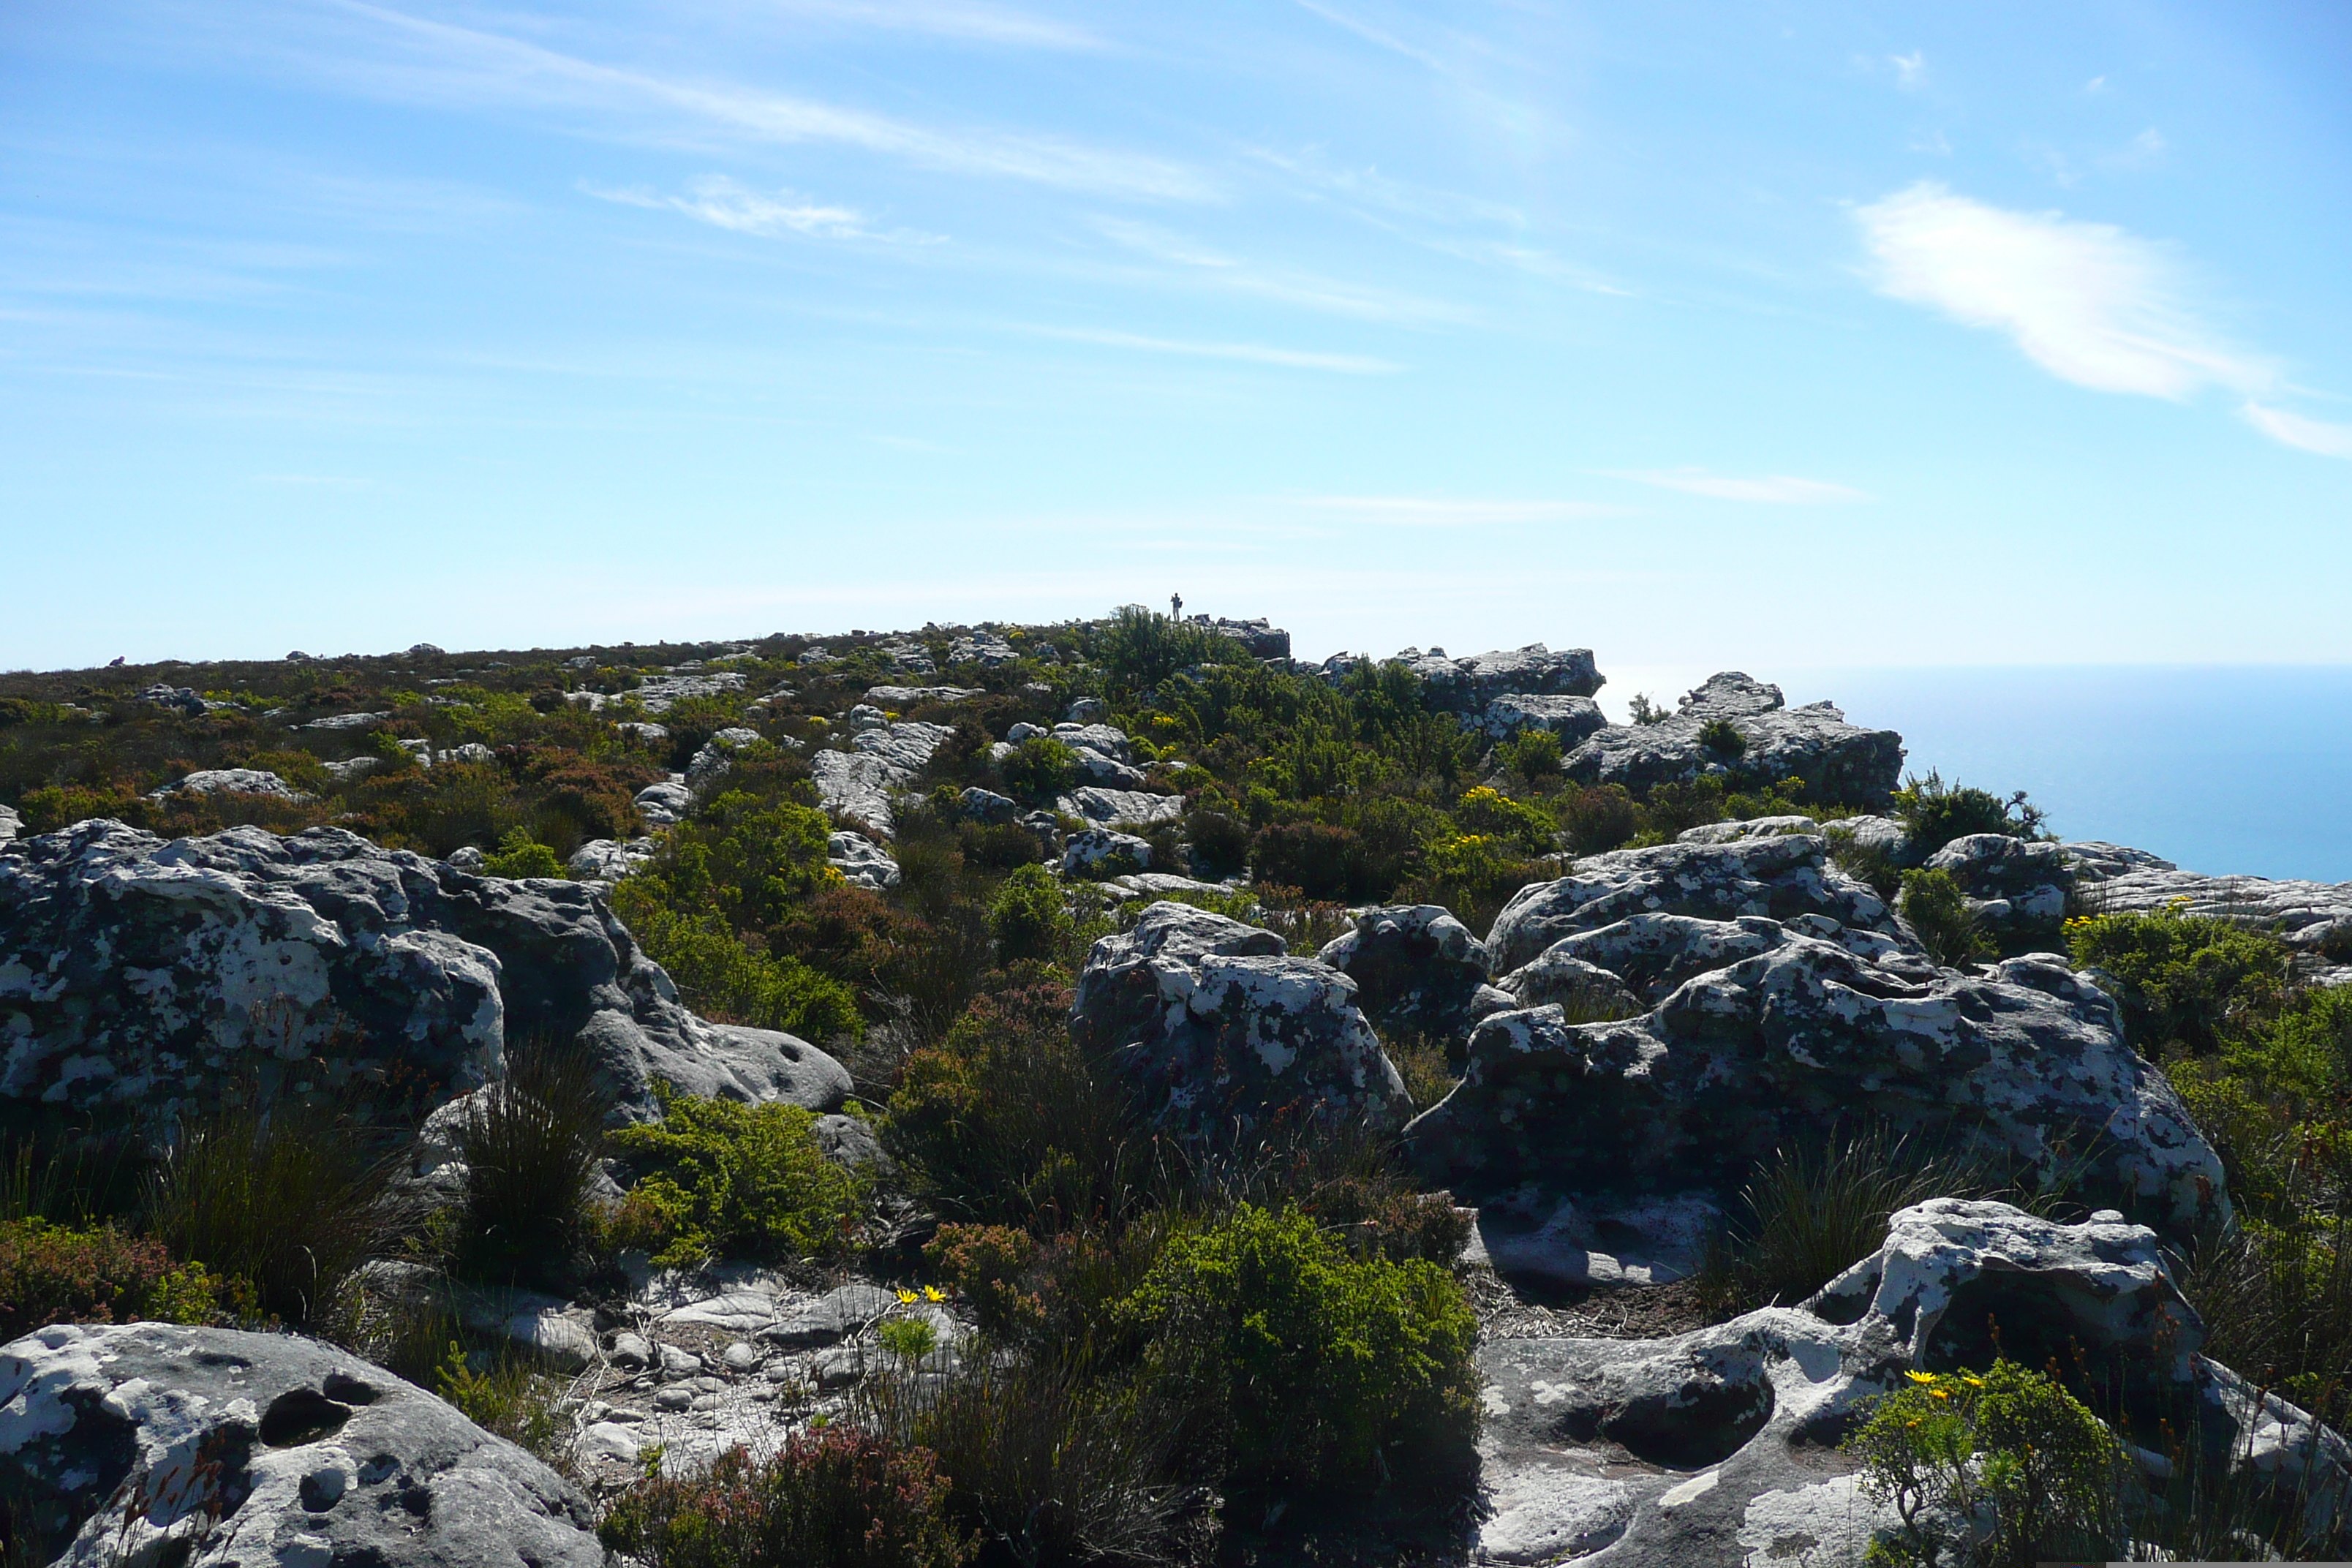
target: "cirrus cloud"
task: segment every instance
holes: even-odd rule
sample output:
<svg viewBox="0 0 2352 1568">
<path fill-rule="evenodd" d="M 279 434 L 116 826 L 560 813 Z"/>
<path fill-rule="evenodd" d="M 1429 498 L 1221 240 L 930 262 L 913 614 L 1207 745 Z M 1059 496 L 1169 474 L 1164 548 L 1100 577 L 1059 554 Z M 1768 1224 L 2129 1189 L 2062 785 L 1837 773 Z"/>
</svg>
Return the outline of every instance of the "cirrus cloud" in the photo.
<svg viewBox="0 0 2352 1568">
<path fill-rule="evenodd" d="M 1717 475 L 1697 467 L 1670 470 L 1600 470 L 1610 476 L 1719 500 L 1764 504 L 1812 504 L 1864 502 L 1878 499 L 1864 490 L 1832 482 L 1782 475 L 1743 477 Z"/>
</svg>

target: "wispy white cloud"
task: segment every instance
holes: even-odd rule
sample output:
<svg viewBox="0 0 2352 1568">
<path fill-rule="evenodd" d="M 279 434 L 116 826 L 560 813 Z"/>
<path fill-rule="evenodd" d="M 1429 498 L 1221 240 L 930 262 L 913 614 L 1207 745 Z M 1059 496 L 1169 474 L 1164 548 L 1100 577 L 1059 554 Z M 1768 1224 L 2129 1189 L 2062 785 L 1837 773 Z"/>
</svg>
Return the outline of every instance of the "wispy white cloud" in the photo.
<svg viewBox="0 0 2352 1568">
<path fill-rule="evenodd" d="M 1201 172 L 1165 159 L 1098 148 L 1058 138 L 978 130 L 943 130 L 799 97 L 721 83 L 693 82 L 608 66 L 500 34 L 424 18 L 360 0 L 328 0 L 337 9 L 378 23 L 406 43 L 415 58 L 403 63 L 382 56 L 322 62 L 327 68 L 386 93 L 465 106 L 569 107 L 640 115 L 649 112 L 679 117 L 700 131 L 755 141 L 842 143 L 945 172 L 1018 179 L 1058 187 L 1155 200 L 1214 200 L 1217 189 Z"/>
<path fill-rule="evenodd" d="M 1550 500 L 1465 500 L 1394 496 L 1307 496 L 1289 498 L 1292 505 L 1349 515 L 1363 521 L 1393 525 L 1428 527 L 1502 526 L 1624 514 L 1631 509 L 1601 503 Z"/>
<path fill-rule="evenodd" d="M 2169 252 L 2114 226 L 1997 208 L 1953 194 L 1938 183 L 1923 182 L 1856 211 L 1881 293 L 1932 308 L 1967 325 L 2006 332 L 2033 362 L 2063 379 L 2100 390 L 2180 400 L 2208 384 L 2253 391 L 2273 376 L 2267 362 L 2227 343 L 2187 307 Z"/>
<path fill-rule="evenodd" d="M 1034 327 L 1026 330 L 1045 337 L 1141 352 L 1217 359 L 1353 374 L 1391 374 L 1403 368 L 1393 362 L 1371 356 L 1294 350 L 1263 344 L 1173 340 L 1119 331 L 1055 327 Z"/>
<path fill-rule="evenodd" d="M 989 5 L 905 0 L 880 4 L 856 0 L 768 0 L 782 14 L 875 28 L 991 44 L 1073 51 L 1092 51 L 1107 47 L 1107 41 L 1098 34 L 1047 17 Z"/>
<path fill-rule="evenodd" d="M 1155 225 L 1124 219 L 1096 219 L 1097 231 L 1124 248 L 1159 262 L 1182 268 L 1212 286 L 1363 320 L 1407 323 L 1466 321 L 1473 312 L 1451 303 L 1290 269 L 1261 267 L 1233 258 L 1192 238 Z"/>
<path fill-rule="evenodd" d="M 1916 49 L 1907 56 L 1899 55 L 1888 57 L 1888 61 L 1896 70 L 1898 87 L 1907 90 L 1914 89 L 1919 86 L 1924 79 L 1926 65 L 1923 51 Z"/>
<path fill-rule="evenodd" d="M 2313 419 L 2249 400 L 2242 407 L 2243 416 L 2260 431 L 2283 444 L 2323 456 L 2352 459 L 2352 426 Z"/>
<path fill-rule="evenodd" d="M 1668 470 L 1599 470 L 1611 476 L 1718 500 L 1763 504 L 1823 504 L 1864 502 L 1877 499 L 1866 491 L 1838 483 L 1783 475 L 1744 477 L 1717 475 L 1698 467 Z"/>
<path fill-rule="evenodd" d="M 1390 32 L 1321 0 L 1296 0 L 1302 8 L 1381 48 L 1413 60 L 1443 74 L 1452 74 L 1450 64 L 1437 55 L 1415 46 Z"/>
<path fill-rule="evenodd" d="M 880 239 L 936 244 L 940 237 L 900 230 L 885 232 L 874 229 L 866 215 L 852 207 L 817 203 L 785 190 L 772 195 L 751 189 L 724 175 L 706 175 L 689 182 L 685 195 L 666 195 L 640 187 L 605 188 L 583 182 L 580 187 L 585 194 L 614 203 L 655 210 L 677 212 L 723 229 L 769 237 L 794 235 L 830 239 Z"/>
</svg>

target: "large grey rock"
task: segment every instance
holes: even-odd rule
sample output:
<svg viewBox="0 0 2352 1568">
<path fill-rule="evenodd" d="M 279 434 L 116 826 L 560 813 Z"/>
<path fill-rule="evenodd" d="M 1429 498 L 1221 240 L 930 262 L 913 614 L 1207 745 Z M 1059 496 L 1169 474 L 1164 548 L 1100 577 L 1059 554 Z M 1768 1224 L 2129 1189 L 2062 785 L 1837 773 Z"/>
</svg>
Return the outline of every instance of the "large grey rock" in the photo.
<svg viewBox="0 0 2352 1568">
<path fill-rule="evenodd" d="M 743 726 L 732 726 L 719 731 L 711 735 L 688 763 L 685 779 L 689 790 L 698 793 L 708 789 L 732 768 L 734 753 L 744 747 L 761 742 L 762 738 L 758 731 Z"/>
<path fill-rule="evenodd" d="M 149 798 L 162 800 L 180 795 L 201 796 L 222 794 L 266 796 L 299 804 L 316 797 L 299 790 L 275 772 L 238 767 L 194 771 L 175 783 L 151 792 Z"/>
<path fill-rule="evenodd" d="M 2272 932 L 2293 947 L 2341 962 L 2352 961 L 2352 884 L 2244 877 L 2214 877 L 2183 870 L 2147 852 L 2098 843 L 2075 843 L 2061 847 L 2074 869 L 2080 900 L 2088 910 L 2100 913 L 2150 913 L 2175 908 L 2187 915 L 2217 918 Z"/>
<path fill-rule="evenodd" d="M 1891 1506 L 1872 1500 L 1837 1443 L 1867 1415 L 1867 1399 L 1904 1386 L 1905 1373 L 1989 1365 L 1988 1318 L 2002 1325 L 2002 1351 L 2021 1364 L 2073 1366 L 2075 1343 L 2106 1381 L 2102 1404 L 2126 1416 L 2126 1434 L 2146 1446 L 2157 1443 L 2159 1419 L 2202 1453 L 2201 1463 L 2304 1511 L 2324 1542 L 2352 1474 L 2352 1448 L 2294 1406 L 2258 1397 L 2235 1373 L 2196 1352 L 2203 1329 L 2176 1288 L 2153 1234 L 2105 1213 L 2080 1226 L 2052 1225 L 2001 1204 L 1937 1200 L 1896 1214 L 1886 1244 L 1805 1308 L 1769 1308 L 1687 1333 L 1659 1340 L 1493 1339 L 1476 1352 L 1485 1384 L 1480 1489 L 1487 1506 L 1472 1552 L 1475 1562 L 1534 1565 L 1590 1559 L 1617 1568 L 1777 1568 L 1854 1563 L 1900 1526 Z"/>
<path fill-rule="evenodd" d="M 1181 819 L 1185 805 L 1182 797 L 1096 786 L 1082 786 L 1056 802 L 1060 813 L 1104 828 L 1146 827 Z"/>
<path fill-rule="evenodd" d="M 635 805 L 647 826 L 657 828 L 673 826 L 686 817 L 692 808 L 692 792 L 682 774 L 646 786 L 635 796 Z"/>
<path fill-rule="evenodd" d="M 1327 944 L 1318 955 L 1320 961 L 1348 974 L 1359 985 L 1358 1004 L 1383 1034 L 1412 1033 L 1459 1047 L 1480 1018 L 1520 1005 L 1515 997 L 1486 984 L 1486 949 L 1449 910 L 1435 905 L 1400 905 L 1370 908 L 1357 913 L 1355 929 Z"/>
<path fill-rule="evenodd" d="M 270 1091 L 295 1071 L 324 1090 L 364 1083 L 398 1083 L 403 1095 L 362 1098 L 380 1116 L 413 1116 L 501 1076 L 509 1039 L 574 1040 L 589 1052 L 629 1115 L 653 1116 L 652 1079 L 665 1079 L 687 1093 L 836 1109 L 850 1089 L 846 1071 L 824 1053 L 787 1034 L 705 1022 L 682 1007 L 668 975 L 642 952 L 593 884 L 482 878 L 330 827 L 283 837 L 250 827 L 170 842 L 108 819 L 20 842 L 0 868 L 0 1097 L 77 1115 L 125 1110 L 156 1124 L 210 1101 L 224 1079 L 252 1074 Z"/>
<path fill-rule="evenodd" d="M 626 695 L 634 697 L 645 711 L 657 715 L 665 713 L 678 701 L 690 698 L 719 696 L 743 689 L 748 679 L 740 670 L 706 670 L 698 663 L 672 667 L 664 673 L 646 678 Z"/>
<path fill-rule="evenodd" d="M 983 695 L 982 689 L 951 686 L 912 687 L 890 685 L 870 687 L 865 694 L 865 701 L 893 710 L 903 710 L 918 704 L 929 702 L 950 703 L 961 701 Z"/>
<path fill-rule="evenodd" d="M 1987 833 L 1957 837 L 1927 858 L 1927 868 L 1949 872 L 1960 887 L 1971 909 L 1987 927 L 2002 933 L 2054 935 L 2063 923 L 2075 880 L 2059 844 Z"/>
<path fill-rule="evenodd" d="M 849 830 L 836 830 L 828 836 L 828 861 L 852 885 L 880 891 L 898 885 L 902 876 L 898 864 L 864 835 Z"/>
<path fill-rule="evenodd" d="M 1071 1025 L 1081 1044 L 1111 1056 L 1163 1123 L 1196 1136 L 1217 1137 L 1289 1111 L 1393 1123 L 1408 1105 L 1403 1084 L 1355 1003 L 1356 983 L 1318 961 L 1287 957 L 1282 937 L 1191 906 L 1163 901 L 1146 910 L 1132 931 L 1097 941 L 1079 978 Z"/>
<path fill-rule="evenodd" d="M 1052 738 L 1083 753 L 1089 752 L 1122 763 L 1133 762 L 1132 742 L 1125 732 L 1112 726 L 1099 722 L 1064 722 L 1055 725 L 1050 732 Z"/>
<path fill-rule="evenodd" d="M 1783 921 L 1801 914 L 1822 914 L 1845 927 L 1895 934 L 1898 929 L 1887 906 L 1869 888 L 1828 864 L 1825 841 L 1814 836 L 1785 835 L 1717 845 L 1679 844 L 1615 851 L 1577 859 L 1558 880 L 1524 887 L 1506 906 L 1487 936 L 1490 966 L 1498 973 L 1516 969 L 1566 935 L 1594 930 L 1640 913 L 1664 912 L 1723 921 L 1752 914 Z"/>
<path fill-rule="evenodd" d="M 179 1563 L 196 1568 L 268 1563 L 294 1568 L 366 1563 L 389 1568 L 599 1568 L 604 1561 L 587 1501 L 543 1464 L 510 1443 L 486 1434 L 441 1400 L 342 1351 L 299 1338 L 142 1322 L 104 1328 L 50 1327 L 0 1349 L 0 1482 L 19 1503 L 12 1520 L 26 1560 L 82 1565 Z"/>
<path fill-rule="evenodd" d="M 1152 860 L 1151 846 L 1141 838 L 1103 828 L 1091 828 L 1071 834 L 1066 840 L 1060 871 L 1068 878 L 1096 878 L 1132 871 L 1149 870 Z"/>
<path fill-rule="evenodd" d="M 1273 626 L 1265 616 L 1244 621 L 1213 616 L 1202 614 L 1189 617 L 1192 623 L 1242 643 L 1255 658 L 1262 659 L 1287 659 L 1291 653 L 1291 637 L 1286 630 Z"/>
<path fill-rule="evenodd" d="M 1570 752 L 1562 764 L 1568 776 L 1586 784 L 1619 784 L 1636 791 L 1706 775 L 1774 783 L 1791 776 L 1802 781 L 1811 802 L 1870 807 L 1883 805 L 1896 784 L 1904 755 L 1900 736 L 1893 731 L 1864 729 L 1845 722 L 1842 711 L 1825 701 L 1788 709 L 1779 688 L 1727 671 L 1685 695 L 1675 715 L 1650 725 L 1610 726 L 1596 731 Z M 1711 751 L 1699 738 L 1703 726 L 1718 720 L 1729 722 L 1745 742 L 1738 756 Z"/>
<path fill-rule="evenodd" d="M 140 692 L 140 700 L 157 706 L 173 710 L 194 717 L 201 717 L 216 708 L 232 708 L 232 703 L 209 701 L 194 689 L 188 688 L 174 688 L 166 683 L 159 682 Z"/>
<path fill-rule="evenodd" d="M 1442 648 L 1408 648 L 1394 656 L 1422 680 L 1426 700 L 1431 706 L 1465 715 L 1482 715 L 1495 700 L 1508 693 L 1525 697 L 1591 697 L 1603 683 L 1590 649 L 1552 651 L 1540 642 L 1512 650 L 1493 650 L 1459 658 L 1449 658 Z M 1326 662 L 1322 673 L 1334 682 L 1364 660 L 1362 656 L 1340 655 Z"/>
<path fill-rule="evenodd" d="M 329 731 L 366 728 L 388 720 L 393 716 L 387 711 L 364 711 L 325 716 L 310 721 L 298 727 L 302 729 Z"/>
<path fill-rule="evenodd" d="M 0 847 L 4 847 L 15 841 L 20 835 L 23 826 L 23 818 L 16 808 L 0 805 Z"/>
<path fill-rule="evenodd" d="M 1464 1081 L 1406 1131 L 1425 1177 L 1479 1203 L 1530 1186 L 1559 1193 L 1668 1193 L 1703 1185 L 1731 1192 L 1772 1149 L 1817 1144 L 1858 1120 L 1879 1120 L 1992 1154 L 2045 1181 L 2069 1174 L 2080 1199 L 2133 1210 L 2182 1236 L 2229 1215 L 2221 1164 L 2161 1074 L 2126 1047 L 2112 1000 L 2050 954 L 2008 962 L 1988 979 L 1940 970 L 1879 932 L 1849 933 L 1823 916 L 1707 921 L 1653 913 L 1598 930 L 1578 945 L 1589 962 L 1622 963 L 1633 991 L 1654 999 L 1649 1012 L 1629 1021 L 1570 1024 L 1557 1005 L 1496 1014 L 1472 1034 Z"/>
<path fill-rule="evenodd" d="M 1011 823 L 1020 812 L 1017 803 L 1003 795 L 975 785 L 966 787 L 958 794 L 959 808 L 963 816 L 975 822 L 992 825 Z"/>
<path fill-rule="evenodd" d="M 913 785 L 941 743 L 953 732 L 950 726 L 904 721 L 864 731 L 852 737 L 850 752 L 822 750 L 811 755 L 811 767 L 822 806 L 864 823 L 884 840 L 894 837 L 895 820 L 891 796 Z"/>
<path fill-rule="evenodd" d="M 987 668 L 994 668 L 1018 659 L 1022 655 L 1002 635 L 987 627 L 974 628 L 952 639 L 948 648 L 948 661 L 950 667 L 973 664 Z"/>
<path fill-rule="evenodd" d="M 576 879 L 613 882 L 622 879 L 653 858 L 656 847 L 651 837 L 627 840 L 596 839 L 584 843 L 566 862 L 567 874 Z"/>
<path fill-rule="evenodd" d="M 1503 741 L 1528 730 L 1547 730 L 1559 737 L 1563 749 L 1570 750 L 1607 725 L 1607 719 L 1597 703 L 1586 696 L 1548 696 L 1506 693 L 1488 701 L 1479 723 L 1488 740 Z"/>
<path fill-rule="evenodd" d="M 1786 815 L 1705 824 L 1683 831 L 1675 837 L 1678 843 L 1720 845 L 1756 838 L 1821 834 L 1821 825 L 1813 817 L 1799 815 Z"/>
</svg>

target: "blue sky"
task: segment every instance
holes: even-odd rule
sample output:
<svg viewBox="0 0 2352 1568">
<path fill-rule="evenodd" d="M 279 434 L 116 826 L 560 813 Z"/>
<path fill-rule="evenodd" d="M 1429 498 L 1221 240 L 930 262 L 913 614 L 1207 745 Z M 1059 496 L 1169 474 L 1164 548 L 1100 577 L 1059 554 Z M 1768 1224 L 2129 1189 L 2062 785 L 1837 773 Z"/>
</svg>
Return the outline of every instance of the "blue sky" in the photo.
<svg viewBox="0 0 2352 1568">
<path fill-rule="evenodd" d="M 0 10 L 0 540 L 9 575 L 0 665 L 683 637 L 1088 615 L 1133 600 L 1276 617 L 1315 656 L 1340 647 L 1592 646 L 1621 696 L 1639 672 L 1871 665 L 2352 660 L 2352 14 L 2339 5 L 1574 5 L 1543 0 L 1196 0 L 1185 5 L 890 0 L 460 5 L 445 0 L 18 0 Z"/>
</svg>

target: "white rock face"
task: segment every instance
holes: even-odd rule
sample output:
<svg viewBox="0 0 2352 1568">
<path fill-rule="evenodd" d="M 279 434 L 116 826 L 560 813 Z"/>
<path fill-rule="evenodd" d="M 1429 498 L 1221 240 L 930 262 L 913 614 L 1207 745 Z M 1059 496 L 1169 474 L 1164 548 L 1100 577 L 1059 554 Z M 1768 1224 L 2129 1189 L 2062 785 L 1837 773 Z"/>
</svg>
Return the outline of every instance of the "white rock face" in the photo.
<svg viewBox="0 0 2352 1568">
<path fill-rule="evenodd" d="M 2352 883 L 2330 884 L 2302 880 L 2209 876 L 2182 870 L 2148 852 L 2085 841 L 2062 846 L 2085 903 L 2103 913 L 2153 912 L 2178 905 L 2185 914 L 2223 919 L 2273 931 L 2289 945 L 2343 963 L 2352 960 Z"/>
<path fill-rule="evenodd" d="M 1098 877 L 1108 869 L 1127 871 L 1148 871 L 1151 864 L 1151 847 L 1146 840 L 1099 827 L 1072 834 L 1066 841 L 1061 868 L 1064 877 Z"/>
<path fill-rule="evenodd" d="M 0 847 L 5 847 L 16 839 L 22 831 L 23 820 L 18 811 L 14 807 L 0 805 Z"/>
<path fill-rule="evenodd" d="M 569 875 L 577 879 L 615 882 L 627 876 L 654 858 L 656 844 L 649 837 L 624 841 L 599 839 L 588 841 L 574 852 L 565 866 Z"/>
<path fill-rule="evenodd" d="M 656 828 L 673 826 L 686 816 L 692 807 L 692 792 L 682 773 L 665 781 L 646 786 L 635 796 L 635 803 L 641 816 L 648 826 Z"/>
<path fill-rule="evenodd" d="M 832 833 L 828 839 L 828 861 L 853 885 L 878 891 L 898 886 L 902 877 L 898 864 L 863 834 L 844 830 Z"/>
<path fill-rule="evenodd" d="M 149 799 L 163 800 L 177 795 L 201 796 L 217 794 L 229 794 L 267 796 L 296 803 L 309 802 L 317 797 L 299 790 L 274 772 L 243 768 L 197 770 L 173 784 L 150 793 Z"/>
<path fill-rule="evenodd" d="M 853 737 L 851 752 L 820 751 L 810 756 L 811 768 L 823 806 L 865 823 L 885 840 L 893 836 L 895 821 L 890 795 L 913 784 L 940 744 L 953 732 L 951 727 L 919 721 L 902 721 L 863 731 Z"/>
<path fill-rule="evenodd" d="M 1057 808 L 1064 814 L 1105 828 L 1139 828 L 1181 820 L 1184 808 L 1183 797 L 1092 786 L 1082 786 L 1056 802 Z"/>
</svg>

